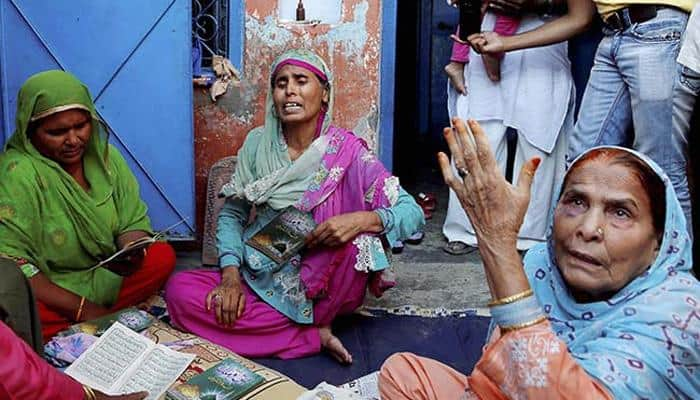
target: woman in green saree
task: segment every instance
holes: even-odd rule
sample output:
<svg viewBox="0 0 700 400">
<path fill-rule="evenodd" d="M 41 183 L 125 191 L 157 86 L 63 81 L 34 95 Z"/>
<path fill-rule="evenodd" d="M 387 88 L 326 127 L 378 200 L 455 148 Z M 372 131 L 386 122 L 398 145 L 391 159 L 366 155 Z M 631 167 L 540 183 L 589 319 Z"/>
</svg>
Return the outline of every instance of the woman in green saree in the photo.
<svg viewBox="0 0 700 400">
<path fill-rule="evenodd" d="M 135 178 L 117 149 L 108 144 L 87 87 L 71 74 L 56 70 L 39 73 L 29 78 L 19 90 L 15 130 L 0 159 L 0 255 L 15 260 L 28 279 L 37 299 L 44 341 L 74 322 L 93 319 L 144 300 L 164 283 L 174 267 L 175 258 L 173 249 L 165 243 L 156 243 L 125 261 L 94 268 L 96 264 L 130 242 L 151 234 L 151 226 Z M 6 282 L 10 285 L 23 283 Z"/>
</svg>

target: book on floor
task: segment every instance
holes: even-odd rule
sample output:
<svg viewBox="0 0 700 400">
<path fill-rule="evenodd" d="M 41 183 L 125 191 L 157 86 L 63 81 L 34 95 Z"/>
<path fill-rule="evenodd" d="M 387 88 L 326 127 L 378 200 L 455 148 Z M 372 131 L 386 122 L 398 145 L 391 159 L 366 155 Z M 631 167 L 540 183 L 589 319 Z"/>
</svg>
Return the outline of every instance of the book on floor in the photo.
<svg viewBox="0 0 700 400">
<path fill-rule="evenodd" d="M 130 307 L 97 319 L 87 321 L 72 325 L 68 328 L 57 335 L 62 336 L 66 336 L 77 333 L 84 333 L 96 336 L 100 336 L 112 326 L 117 321 L 135 332 L 140 332 L 151 326 L 155 318 L 146 312 L 135 307 Z"/>
<path fill-rule="evenodd" d="M 235 400 L 239 399 L 250 392 L 257 387 L 264 383 L 265 379 L 235 360 L 227 358 L 202 373 L 191 378 L 187 381 L 168 390 L 166 394 L 166 399 L 177 400 Z"/>
<path fill-rule="evenodd" d="M 116 321 L 101 337 L 72 364 L 64 371 L 69 375 L 81 383 L 111 395 L 130 393 L 145 391 L 149 392 L 148 400 L 158 399 L 176 380 L 189 365 L 195 356 L 174 351 L 145 337 L 140 335 Z"/>
<path fill-rule="evenodd" d="M 339 386 L 341 388 L 347 389 L 358 395 L 362 398 L 368 400 L 379 400 L 380 396 L 378 386 L 378 379 L 379 371 L 374 372 L 351 381 Z"/>
<path fill-rule="evenodd" d="M 290 206 L 281 212 L 249 239 L 246 242 L 247 244 L 263 253 L 278 264 L 282 264 L 286 262 L 296 254 L 304 247 L 306 238 L 316 227 L 315 221 L 310 213 L 304 212 L 292 206 Z"/>
</svg>

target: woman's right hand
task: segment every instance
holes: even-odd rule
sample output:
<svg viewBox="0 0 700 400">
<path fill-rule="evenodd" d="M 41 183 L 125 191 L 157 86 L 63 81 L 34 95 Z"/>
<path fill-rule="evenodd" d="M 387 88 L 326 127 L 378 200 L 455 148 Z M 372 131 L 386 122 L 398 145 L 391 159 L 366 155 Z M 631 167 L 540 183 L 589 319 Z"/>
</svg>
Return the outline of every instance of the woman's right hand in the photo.
<svg viewBox="0 0 700 400">
<path fill-rule="evenodd" d="M 475 229 L 480 248 L 490 246 L 498 242 L 504 242 L 515 247 L 515 242 L 529 204 L 531 185 L 537 168 L 540 162 L 540 158 L 534 158 L 524 163 L 516 185 L 511 185 L 500 171 L 490 148 L 487 135 L 476 121 L 470 119 L 468 128 L 462 119 L 454 118 L 453 123 L 454 128 L 445 128 L 444 134 L 456 167 L 460 173 L 459 177 L 454 177 L 448 156 L 439 152 L 438 159 L 445 181 L 455 193 Z"/>
<path fill-rule="evenodd" d="M 118 395 L 108 395 L 104 393 L 94 390 L 96 400 L 140 400 L 144 399 L 148 396 L 148 392 L 143 391 L 141 392 L 128 394 Z"/>
<path fill-rule="evenodd" d="M 226 266 L 222 268 L 222 276 L 221 283 L 212 290 L 206 297 L 206 307 L 208 312 L 214 307 L 217 321 L 221 326 L 232 326 L 236 319 L 240 317 L 244 311 L 245 301 L 245 296 L 242 289 L 239 270 L 237 266 Z"/>
</svg>

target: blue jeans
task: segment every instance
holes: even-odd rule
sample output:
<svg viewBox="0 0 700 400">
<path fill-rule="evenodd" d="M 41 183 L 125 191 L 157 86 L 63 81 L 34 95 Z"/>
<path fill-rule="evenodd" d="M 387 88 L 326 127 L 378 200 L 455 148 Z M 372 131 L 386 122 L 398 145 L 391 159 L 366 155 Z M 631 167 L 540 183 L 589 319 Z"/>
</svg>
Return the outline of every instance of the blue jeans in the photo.
<svg viewBox="0 0 700 400">
<path fill-rule="evenodd" d="M 631 147 L 648 156 L 667 172 L 686 215 L 690 222 L 690 201 L 686 173 L 686 158 L 683 152 L 673 144 L 672 131 L 674 87 L 678 82 L 679 69 L 676 62 L 688 16 L 685 12 L 670 7 L 657 10 L 657 16 L 645 22 L 633 24 L 624 30 L 613 30 L 604 25 L 603 30 L 604 36 L 598 47 L 588 83 L 585 90 L 578 119 L 570 139 L 567 160 L 571 160 L 589 148 L 600 145 L 617 145 Z"/>
<path fill-rule="evenodd" d="M 675 152 L 683 155 L 683 159 L 687 164 L 688 158 L 688 134 L 690 130 L 690 124 L 698 95 L 700 95 L 700 72 L 691 69 L 685 66 L 679 64 L 678 80 L 674 86 L 673 105 L 673 144 L 675 147 Z M 689 231 L 692 232 L 691 222 L 692 223 L 690 210 L 686 210 L 685 205 L 681 203 L 684 207 Z M 687 180 L 684 174 L 681 185 L 675 186 L 677 193 L 682 184 L 687 192 Z M 679 201 L 681 197 L 679 194 Z"/>
</svg>

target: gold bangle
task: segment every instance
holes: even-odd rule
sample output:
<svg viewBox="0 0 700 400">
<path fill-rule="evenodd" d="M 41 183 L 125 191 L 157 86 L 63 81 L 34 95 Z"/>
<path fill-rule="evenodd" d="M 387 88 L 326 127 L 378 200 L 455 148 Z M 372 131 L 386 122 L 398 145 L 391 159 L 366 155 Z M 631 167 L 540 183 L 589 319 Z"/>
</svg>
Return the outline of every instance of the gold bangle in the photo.
<svg viewBox="0 0 700 400">
<path fill-rule="evenodd" d="M 528 289 L 524 291 L 504 298 L 494 300 L 487 304 L 490 307 L 512 303 L 514 302 L 528 297 L 533 295 L 532 289 Z"/>
<path fill-rule="evenodd" d="M 81 299 L 78 310 L 77 311 L 75 317 L 75 321 L 79 323 L 82 316 L 85 302 L 86 299 L 85 296 L 82 296 Z"/>
<path fill-rule="evenodd" d="M 501 334 L 503 334 L 517 330 L 522 329 L 533 326 L 542 322 L 546 320 L 547 318 L 546 316 L 542 316 L 530 321 L 524 323 L 518 324 L 517 324 L 501 327 L 499 327 L 501 332 Z"/>
<path fill-rule="evenodd" d="M 97 397 L 93 389 L 86 385 L 82 385 L 83 391 L 85 395 L 85 400 L 97 400 Z"/>
</svg>

